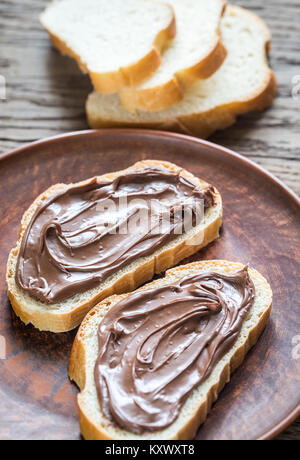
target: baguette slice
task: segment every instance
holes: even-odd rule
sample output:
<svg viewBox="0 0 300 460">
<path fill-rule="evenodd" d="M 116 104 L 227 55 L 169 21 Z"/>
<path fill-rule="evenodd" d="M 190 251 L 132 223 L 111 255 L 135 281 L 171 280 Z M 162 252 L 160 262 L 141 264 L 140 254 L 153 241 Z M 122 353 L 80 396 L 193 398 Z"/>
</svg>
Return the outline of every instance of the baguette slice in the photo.
<svg viewBox="0 0 300 460">
<path fill-rule="evenodd" d="M 227 382 L 229 382 L 231 373 L 241 365 L 248 351 L 255 344 L 266 325 L 271 312 L 272 302 L 272 292 L 269 285 L 262 275 L 250 268 L 249 273 L 256 290 L 254 303 L 244 323 L 240 334 L 235 344 L 223 358 L 217 364 L 208 378 L 194 390 L 187 399 L 176 421 L 171 425 L 163 430 L 142 435 L 136 435 L 125 430 L 112 423 L 102 415 L 98 400 L 94 380 L 94 368 L 98 353 L 98 343 L 97 334 L 98 326 L 108 310 L 115 304 L 130 295 L 113 296 L 98 304 L 85 318 L 78 332 L 74 343 L 70 361 L 69 372 L 71 380 L 75 381 L 81 390 L 78 399 L 80 428 L 83 435 L 87 440 L 127 440 L 131 439 L 186 440 L 193 439 L 199 426 L 204 422 L 212 405 Z M 169 284 L 193 272 L 202 273 L 211 271 L 219 273 L 232 274 L 244 268 L 242 264 L 216 260 L 214 261 L 202 261 L 168 270 L 164 278 L 157 280 L 141 288 L 142 290 Z"/>
<path fill-rule="evenodd" d="M 7 268 L 8 295 L 15 312 L 25 324 L 32 323 L 37 329 L 55 332 L 65 332 L 76 328 L 81 322 L 90 309 L 100 301 L 113 294 L 120 294 L 132 290 L 153 278 L 154 273 L 160 273 L 173 266 L 185 258 L 195 253 L 218 237 L 222 221 L 222 200 L 220 194 L 215 190 L 215 206 L 207 210 L 201 224 L 182 235 L 178 235 L 175 239 L 156 251 L 152 255 L 138 259 L 109 277 L 96 288 L 91 289 L 82 294 L 78 294 L 65 301 L 52 305 L 48 305 L 36 300 L 18 286 L 15 281 L 16 266 L 22 238 L 34 212 L 43 200 L 60 190 L 65 190 L 73 185 L 58 184 L 50 188 L 39 196 L 25 213 L 22 220 L 17 246 L 10 253 Z M 171 163 L 149 160 L 137 163 L 126 170 L 100 176 L 100 180 L 112 180 L 124 173 L 143 169 L 147 167 L 156 167 L 165 168 L 170 171 L 178 171 L 182 175 L 205 189 L 208 184 L 202 180 L 197 178 L 188 172 Z M 84 180 L 82 184 L 89 182 Z"/>
<path fill-rule="evenodd" d="M 226 51 L 221 39 L 220 24 L 225 8 L 225 0 L 167 0 L 175 11 L 177 31 L 175 39 L 169 45 L 162 56 L 162 64 L 152 77 L 139 85 L 131 88 L 123 88 L 120 92 L 121 101 L 125 109 L 134 113 L 136 109 L 147 111 L 158 111 L 171 106 L 183 99 L 185 89 L 196 81 L 206 79 L 215 73 L 223 63 L 226 56 Z"/>
<path fill-rule="evenodd" d="M 276 81 L 273 71 L 268 67 L 266 50 L 268 50 L 270 39 L 270 34 L 266 26 L 258 16 L 242 8 L 228 6 L 222 22 L 222 30 L 223 42 L 228 51 L 228 55 L 222 67 L 210 79 L 197 83 L 187 90 L 183 100 L 171 108 L 154 113 L 140 112 L 133 114 L 129 113 L 122 107 L 118 95 L 100 95 L 95 92 L 90 95 L 87 102 L 87 114 L 89 122 L 92 128 L 126 127 L 148 128 L 166 130 L 199 136 L 205 138 L 217 130 L 226 128 L 235 122 L 238 115 L 255 110 L 262 110 L 272 104 L 277 88 Z"/>
<path fill-rule="evenodd" d="M 176 33 L 176 23 L 173 10 L 168 4 L 155 0 L 57 0 L 50 4 L 41 16 L 41 22 L 49 33 L 55 47 L 65 54 L 75 58 L 82 70 L 89 73 L 94 86 L 99 92 L 112 93 L 125 86 L 138 84 L 151 75 L 161 64 L 160 51 Z"/>
</svg>

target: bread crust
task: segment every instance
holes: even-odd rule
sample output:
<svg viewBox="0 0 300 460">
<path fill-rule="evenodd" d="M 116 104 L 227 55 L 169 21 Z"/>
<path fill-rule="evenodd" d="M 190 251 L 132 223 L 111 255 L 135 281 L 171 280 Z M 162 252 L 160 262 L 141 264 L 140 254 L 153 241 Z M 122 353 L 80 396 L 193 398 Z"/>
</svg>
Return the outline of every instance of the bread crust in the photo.
<svg viewBox="0 0 300 460">
<path fill-rule="evenodd" d="M 219 31 L 218 36 L 213 47 L 203 60 L 191 67 L 178 72 L 169 80 L 163 84 L 155 87 L 143 89 L 139 89 L 132 87 L 125 87 L 120 90 L 120 99 L 123 106 L 128 112 L 134 112 L 139 109 L 148 112 L 163 110 L 181 101 L 184 97 L 185 90 L 198 80 L 203 80 L 208 78 L 214 74 L 222 65 L 227 55 L 227 51 L 222 42 Z"/>
<path fill-rule="evenodd" d="M 176 34 L 176 18 L 172 7 L 167 4 L 170 11 L 170 21 L 166 28 L 160 31 L 156 36 L 152 47 L 146 55 L 136 62 L 132 63 L 125 67 L 123 67 L 111 72 L 99 73 L 91 71 L 81 57 L 70 48 L 66 43 L 53 33 L 44 25 L 50 37 L 54 47 L 58 49 L 62 54 L 74 58 L 83 73 L 88 73 L 96 91 L 105 94 L 111 94 L 119 91 L 124 87 L 138 85 L 151 76 L 158 68 L 161 64 L 161 52 L 166 45 Z"/>
<path fill-rule="evenodd" d="M 87 101 L 87 116 L 90 127 L 94 129 L 113 128 L 126 128 L 149 129 L 172 132 L 177 133 L 194 136 L 205 139 L 212 135 L 215 131 L 225 129 L 235 124 L 239 116 L 254 111 L 262 111 L 272 105 L 278 88 L 276 76 L 270 68 L 268 74 L 268 78 L 266 84 L 250 98 L 243 101 L 234 102 L 205 111 L 201 113 L 195 113 L 167 120 L 147 123 L 143 122 L 127 122 L 102 119 L 100 114 L 95 115 L 89 108 Z"/>
<path fill-rule="evenodd" d="M 195 408 L 194 412 L 190 418 L 170 440 L 193 440 L 200 425 L 204 423 L 213 404 L 217 399 L 219 394 L 230 379 L 231 374 L 242 364 L 247 353 L 255 344 L 266 326 L 272 310 L 272 291 L 267 281 L 255 270 L 249 269 L 252 280 L 259 279 L 263 285 L 267 296 L 267 303 L 257 323 L 249 331 L 247 339 L 235 352 L 230 359 L 222 369 L 219 379 L 210 387 L 205 399 L 202 404 Z M 100 303 L 92 310 L 89 313 L 81 324 L 73 345 L 69 366 L 69 378 L 77 384 L 81 392 L 78 396 L 79 420 L 81 432 L 86 440 L 116 440 L 108 430 L 94 424 L 87 414 L 87 410 L 83 396 L 86 386 L 87 357 L 85 345 L 85 334 L 95 314 L 103 309 L 107 311 L 110 306 L 129 296 L 130 293 L 118 296 L 113 296 Z M 206 269 L 212 271 L 218 271 L 219 267 L 225 268 L 229 272 L 235 272 L 242 269 L 244 265 L 237 263 L 216 260 L 214 261 L 203 261 L 181 266 L 171 269 L 166 272 L 166 278 L 171 278 L 181 273 L 185 275 L 188 270 L 193 271 Z M 160 279 L 147 284 L 136 291 L 145 290 L 160 284 Z"/>
<path fill-rule="evenodd" d="M 32 311 L 31 304 L 34 300 L 28 295 L 24 296 L 24 291 L 15 284 L 15 269 L 22 238 L 34 212 L 41 202 L 53 194 L 61 190 L 65 190 L 74 185 L 58 184 L 49 188 L 36 199 L 23 216 L 19 233 L 17 245 L 10 253 L 7 266 L 7 273 L 8 295 L 13 309 L 18 317 L 26 324 L 31 323 L 41 331 L 62 332 L 69 331 L 77 327 L 88 312 L 100 301 L 114 294 L 119 294 L 133 290 L 144 283 L 152 279 L 154 275 L 163 272 L 207 245 L 218 237 L 222 221 L 222 202 L 220 194 L 216 191 L 215 198 L 220 211 L 217 217 L 206 226 L 201 244 L 194 245 L 188 244 L 188 239 L 181 241 L 176 247 L 166 248 L 157 255 L 149 256 L 137 267 L 131 271 L 127 271 L 115 281 L 98 290 L 86 300 L 77 304 L 71 311 L 60 313 L 59 309 L 43 308 L 36 308 Z M 183 176 L 192 180 L 202 187 L 209 185 L 202 180 L 197 178 L 187 171 L 171 163 L 153 160 L 143 160 L 124 170 L 104 175 L 99 177 L 102 181 L 111 180 L 124 173 L 148 167 L 163 167 L 171 171 L 180 171 Z M 79 184 L 88 183 L 90 179 Z"/>
<path fill-rule="evenodd" d="M 100 111 L 95 113 L 89 102 L 92 95 L 89 96 L 86 105 L 86 109 L 89 126 L 94 129 L 105 128 L 135 128 L 161 130 L 196 136 L 204 139 L 212 135 L 215 131 L 227 128 L 235 123 L 239 115 L 254 111 L 262 111 L 273 104 L 277 89 L 277 82 L 275 74 L 268 66 L 268 55 L 270 48 L 271 35 L 269 30 L 265 23 L 256 15 L 249 11 L 239 7 L 230 5 L 226 9 L 234 14 L 246 14 L 260 23 L 265 36 L 265 67 L 266 77 L 260 88 L 249 97 L 242 100 L 233 101 L 230 103 L 217 106 L 209 110 L 187 114 L 173 118 L 162 120 L 158 119 L 150 122 L 128 121 L 123 121 L 119 119 L 111 120 L 103 117 Z"/>
</svg>

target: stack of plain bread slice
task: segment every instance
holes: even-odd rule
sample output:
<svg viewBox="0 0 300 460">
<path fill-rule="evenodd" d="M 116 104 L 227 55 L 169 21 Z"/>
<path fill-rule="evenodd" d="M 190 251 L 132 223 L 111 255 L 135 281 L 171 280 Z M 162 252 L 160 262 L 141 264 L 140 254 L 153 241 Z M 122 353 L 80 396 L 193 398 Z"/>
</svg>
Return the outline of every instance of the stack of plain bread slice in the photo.
<svg viewBox="0 0 300 460">
<path fill-rule="evenodd" d="M 227 54 L 221 39 L 220 26 L 227 0 L 170 0 L 165 3 L 155 0 L 113 0 L 109 2 L 102 0 L 57 0 L 49 5 L 41 17 L 41 22 L 49 33 L 54 45 L 63 53 L 75 58 L 83 71 L 88 72 L 96 90 L 103 94 L 119 92 L 125 107 L 132 111 L 139 108 L 149 111 L 162 109 L 175 104 L 183 98 L 185 88 L 191 85 L 195 80 L 209 78 L 222 64 Z"/>
<path fill-rule="evenodd" d="M 90 74 L 95 90 L 89 97 L 86 106 L 88 121 L 92 128 L 126 127 L 160 129 L 207 137 L 216 130 L 226 128 L 235 122 L 238 115 L 255 110 L 262 110 L 272 104 L 277 88 L 275 76 L 268 64 L 268 53 L 270 42 L 270 33 L 264 22 L 256 15 L 244 9 L 226 4 L 225 0 L 172 0 L 162 3 L 157 0 L 113 0 L 108 3 L 103 0 L 59 0 L 50 5 L 42 16 L 42 21 L 56 46 L 63 52 L 75 57 L 82 68 Z"/>
<path fill-rule="evenodd" d="M 155 0 L 56 0 L 48 6 L 41 16 L 41 22 L 49 33 L 54 45 L 63 53 L 75 58 L 82 70 L 89 74 L 96 90 L 105 93 L 114 93 L 126 85 L 136 85 L 152 74 L 161 65 L 161 51 L 174 36 L 176 32 L 174 11 L 168 4 Z"/>
<path fill-rule="evenodd" d="M 254 110 L 262 110 L 272 104 L 277 88 L 275 75 L 268 65 L 267 56 L 270 40 L 270 34 L 264 22 L 256 15 L 244 9 L 238 7 L 228 6 L 222 22 L 222 33 L 223 41 L 228 53 L 226 60 L 220 69 L 210 78 L 195 84 L 186 90 L 183 100 L 168 109 L 150 113 L 139 111 L 135 114 L 130 113 L 123 108 L 117 95 L 102 95 L 95 92 L 90 95 L 87 102 L 87 114 L 90 125 L 94 128 L 122 127 L 159 129 L 195 135 L 205 138 L 218 129 L 223 129 L 233 124 L 236 120 L 237 116 Z"/>
</svg>

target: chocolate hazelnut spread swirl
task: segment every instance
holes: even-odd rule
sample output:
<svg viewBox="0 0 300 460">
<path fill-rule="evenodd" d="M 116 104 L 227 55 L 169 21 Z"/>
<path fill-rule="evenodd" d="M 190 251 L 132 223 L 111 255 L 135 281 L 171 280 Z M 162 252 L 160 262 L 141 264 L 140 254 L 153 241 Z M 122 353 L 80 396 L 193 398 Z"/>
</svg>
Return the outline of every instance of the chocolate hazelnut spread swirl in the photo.
<svg viewBox="0 0 300 460">
<path fill-rule="evenodd" d="M 191 274 L 169 285 L 138 292 L 129 296 L 111 308 L 100 323 L 98 331 L 99 354 L 95 367 L 95 380 L 98 397 L 104 415 L 112 421 L 129 431 L 140 434 L 146 431 L 154 431 L 163 429 L 175 421 L 183 404 L 191 391 L 208 377 L 218 362 L 234 344 L 241 330 L 243 323 L 254 301 L 255 289 L 246 268 L 232 276 L 214 273 Z"/>
<path fill-rule="evenodd" d="M 203 189 L 177 173 L 158 168 L 147 168 L 121 175 L 113 181 L 99 182 L 95 178 L 85 185 L 73 186 L 48 198 L 35 212 L 22 240 L 17 264 L 16 281 L 21 288 L 29 292 L 31 296 L 45 303 L 52 304 L 65 300 L 76 294 L 84 292 L 97 286 L 111 275 L 140 257 L 150 255 L 165 244 L 177 237 L 184 219 L 182 204 L 186 203 L 192 214 L 192 222 L 195 222 L 197 205 L 204 203 L 204 210 L 214 205 L 214 192 L 212 186 Z M 162 224 L 165 215 L 170 215 L 170 224 L 167 230 Z"/>
</svg>

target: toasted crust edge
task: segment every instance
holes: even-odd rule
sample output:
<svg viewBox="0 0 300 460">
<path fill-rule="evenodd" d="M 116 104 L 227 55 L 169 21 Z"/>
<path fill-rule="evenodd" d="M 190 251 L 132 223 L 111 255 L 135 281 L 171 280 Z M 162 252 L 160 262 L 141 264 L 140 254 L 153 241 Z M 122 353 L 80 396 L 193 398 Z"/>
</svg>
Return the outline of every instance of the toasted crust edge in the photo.
<svg viewBox="0 0 300 460">
<path fill-rule="evenodd" d="M 8 296 L 13 309 L 16 314 L 26 325 L 31 323 L 38 329 L 42 331 L 49 331 L 57 333 L 70 331 L 77 327 L 85 316 L 97 303 L 114 294 L 119 294 L 134 290 L 139 286 L 152 279 L 154 275 L 163 272 L 193 254 L 213 241 L 219 236 L 219 230 L 222 224 L 222 214 L 215 220 L 207 226 L 202 243 L 198 245 L 191 245 L 187 244 L 186 240 L 182 242 L 174 248 L 168 249 L 162 252 L 157 256 L 139 266 L 133 271 L 127 272 L 114 283 L 91 298 L 70 312 L 60 313 L 57 311 L 47 311 L 49 312 L 39 311 L 31 314 L 23 303 L 19 301 L 16 291 L 15 274 L 14 268 L 16 259 L 18 256 L 20 244 L 24 233 L 30 221 L 33 210 L 46 198 L 51 194 L 59 190 L 64 189 L 73 185 L 58 184 L 51 187 L 40 195 L 32 204 L 23 215 L 19 232 L 17 246 L 11 250 L 8 260 L 6 277 L 8 288 Z M 138 162 L 124 170 L 107 174 L 99 177 L 103 180 L 109 180 L 127 171 L 149 167 L 157 167 L 162 166 L 172 171 L 180 171 L 183 176 L 194 179 L 204 186 L 209 185 L 201 179 L 197 178 L 187 171 L 171 163 L 165 161 L 149 160 L 144 160 Z M 218 204 L 222 207 L 222 200 L 220 195 L 216 190 L 216 199 Z M 90 180 L 80 182 L 80 184 L 86 183 Z"/>
<path fill-rule="evenodd" d="M 217 400 L 220 393 L 224 387 L 230 380 L 231 375 L 243 362 L 249 350 L 255 345 L 266 326 L 272 310 L 272 302 L 273 298 L 272 291 L 268 283 L 262 275 L 255 270 L 251 269 L 263 282 L 270 295 L 270 302 L 256 326 L 251 329 L 246 342 L 237 350 L 223 369 L 219 381 L 210 388 L 205 400 L 200 406 L 196 408 L 194 414 L 190 419 L 171 440 L 192 440 L 195 436 L 198 429 L 205 421 L 213 403 Z M 115 440 L 108 432 L 96 426 L 85 414 L 85 409 L 80 397 L 85 388 L 86 378 L 86 355 L 84 343 L 84 332 L 87 325 L 92 319 L 95 313 L 109 303 L 114 303 L 130 295 L 129 293 L 119 296 L 113 296 L 100 303 L 92 310 L 91 310 L 82 323 L 74 341 L 69 364 L 69 378 L 76 383 L 80 390 L 77 400 L 78 401 L 79 421 L 81 432 L 86 440 Z M 212 270 L 214 266 L 225 266 L 239 270 L 245 266 L 242 264 L 219 260 L 213 261 L 203 261 L 181 266 L 171 269 L 166 272 L 166 277 L 170 277 L 182 271 L 189 269 L 202 269 L 208 265 Z M 140 291 L 156 285 L 160 280 L 156 280 L 137 290 Z"/>
<path fill-rule="evenodd" d="M 152 88 L 144 89 L 139 89 L 132 87 L 125 87 L 121 89 L 119 93 L 121 102 L 124 108 L 128 111 L 134 113 L 137 109 L 149 112 L 163 110 L 179 102 L 183 99 L 186 88 L 190 86 L 198 80 L 203 80 L 212 76 L 222 65 L 227 55 L 227 51 L 223 44 L 220 36 L 216 41 L 213 48 L 202 61 L 189 68 L 178 72 L 168 81 L 161 85 Z"/>
<path fill-rule="evenodd" d="M 157 70 L 161 63 L 161 53 L 166 43 L 176 35 L 176 20 L 173 8 L 164 2 L 170 10 L 170 21 L 166 28 L 161 30 L 156 36 L 151 50 L 142 58 L 138 61 L 121 68 L 115 71 L 102 73 L 92 72 L 78 54 L 73 51 L 66 43 L 48 29 L 43 20 L 43 14 L 40 18 L 41 22 L 48 33 L 55 48 L 59 50 L 62 55 L 66 55 L 75 59 L 79 67 L 83 73 L 88 73 L 90 77 L 95 90 L 104 94 L 111 94 L 119 91 L 124 87 L 138 85 L 148 78 Z"/>
<path fill-rule="evenodd" d="M 238 117 L 244 114 L 256 111 L 263 111 L 272 105 L 278 89 L 277 80 L 273 71 L 269 69 L 269 74 L 267 82 L 253 97 L 243 101 L 235 102 L 214 108 L 204 112 L 185 115 L 172 119 L 162 121 L 150 122 L 127 122 L 110 120 L 103 118 L 98 114 L 95 115 L 93 111 L 89 109 L 89 98 L 86 105 L 86 110 L 88 122 L 92 129 L 121 128 L 151 129 L 162 131 L 166 131 L 194 136 L 205 139 L 212 135 L 214 132 L 228 128 L 236 123 Z"/>
</svg>

